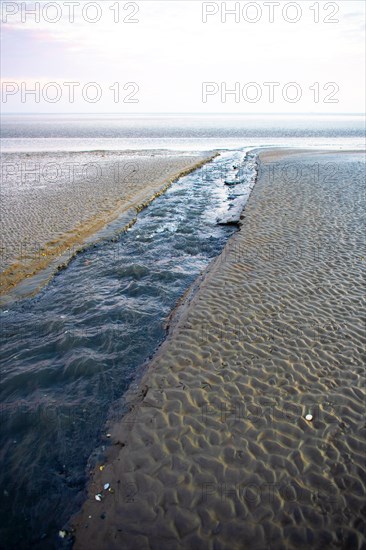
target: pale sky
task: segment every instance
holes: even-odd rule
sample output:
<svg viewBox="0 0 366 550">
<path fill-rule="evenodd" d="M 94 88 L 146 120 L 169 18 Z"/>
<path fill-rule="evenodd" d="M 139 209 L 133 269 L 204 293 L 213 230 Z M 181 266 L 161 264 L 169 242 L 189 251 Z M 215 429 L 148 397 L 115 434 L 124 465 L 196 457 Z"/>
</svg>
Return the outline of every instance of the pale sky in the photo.
<svg viewBox="0 0 366 550">
<path fill-rule="evenodd" d="M 21 3 L 1 0 L 2 16 L 1 50 L 2 112 L 86 112 L 193 112 L 352 113 L 365 111 L 365 1 L 340 0 L 333 2 L 308 0 L 267 2 L 207 2 L 181 0 L 121 2 L 104 0 L 97 2 L 38 1 L 40 21 L 36 23 L 34 14 L 22 12 Z M 70 86 L 64 82 L 74 82 L 74 102 L 70 102 Z M 39 103 L 26 90 L 39 89 Z M 227 14 L 227 21 L 223 21 L 225 8 L 232 11 L 236 6 L 236 15 Z M 273 102 L 269 101 L 271 82 L 277 83 L 273 88 Z M 102 97 L 94 103 L 89 102 L 98 92 Z M 34 9 L 36 3 L 27 1 L 28 10 Z M 51 100 L 60 94 L 57 102 L 46 101 L 42 95 Z M 119 22 L 113 21 L 116 16 L 119 4 Z M 236 91 L 232 94 L 225 94 L 225 88 Z M 101 19 L 93 24 L 90 20 L 97 17 Z M 72 8 L 75 20 L 70 22 Z M 129 97 L 133 102 L 122 102 Z M 274 21 L 270 22 L 272 9 Z"/>
</svg>

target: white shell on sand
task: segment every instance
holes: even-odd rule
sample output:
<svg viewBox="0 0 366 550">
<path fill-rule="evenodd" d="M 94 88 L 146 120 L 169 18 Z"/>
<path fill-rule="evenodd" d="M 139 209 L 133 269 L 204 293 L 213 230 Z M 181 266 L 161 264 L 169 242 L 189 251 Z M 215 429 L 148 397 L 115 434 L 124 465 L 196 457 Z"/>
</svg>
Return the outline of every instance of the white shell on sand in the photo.
<svg viewBox="0 0 366 550">
<path fill-rule="evenodd" d="M 308 421 L 312 421 L 313 419 L 313 415 L 309 413 L 310 414 L 306 414 L 305 419 Z"/>
<path fill-rule="evenodd" d="M 110 486 L 110 485 L 111 484 L 107 483 L 105 484 L 104 485 L 104 490 L 108 490 Z"/>
<path fill-rule="evenodd" d="M 95 500 L 100 501 L 102 500 L 102 496 L 101 494 L 97 494 L 96 496 L 95 494 Z"/>
</svg>

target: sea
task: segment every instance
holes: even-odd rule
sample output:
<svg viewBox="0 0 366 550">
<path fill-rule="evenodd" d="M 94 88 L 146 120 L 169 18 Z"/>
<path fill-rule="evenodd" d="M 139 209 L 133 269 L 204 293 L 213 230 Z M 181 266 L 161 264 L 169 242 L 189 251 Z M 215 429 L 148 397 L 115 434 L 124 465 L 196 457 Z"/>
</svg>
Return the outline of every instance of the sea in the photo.
<svg viewBox="0 0 366 550">
<path fill-rule="evenodd" d="M 216 149 L 235 149 L 243 147 L 291 147 L 350 148 L 361 149 L 365 147 L 365 119 L 363 114 L 347 115 L 271 115 L 267 114 L 249 115 L 242 114 L 222 115 L 215 114 L 207 115 L 188 114 L 184 115 L 117 115 L 113 114 L 89 115 L 38 115 L 11 114 L 2 116 L 2 152 L 69 151 L 156 149 L 165 149 L 183 151 L 202 151 Z"/>
</svg>

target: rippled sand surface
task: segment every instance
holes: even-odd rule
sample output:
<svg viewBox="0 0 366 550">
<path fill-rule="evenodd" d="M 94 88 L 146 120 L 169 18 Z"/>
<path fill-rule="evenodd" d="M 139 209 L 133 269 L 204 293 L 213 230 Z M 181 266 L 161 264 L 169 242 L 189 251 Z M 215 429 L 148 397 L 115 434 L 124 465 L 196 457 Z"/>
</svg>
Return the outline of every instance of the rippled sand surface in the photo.
<svg viewBox="0 0 366 550">
<path fill-rule="evenodd" d="M 74 521 L 76 539 L 75 548 L 194 549 L 365 548 L 365 456 L 364 331 L 362 301 L 365 293 L 361 282 L 366 260 L 362 219 L 364 208 L 364 157 L 360 154 L 306 154 L 286 156 L 262 155 L 260 176 L 246 208 L 240 233 L 235 234 L 176 315 L 169 338 L 155 355 L 140 386 L 140 395 L 131 395 L 131 412 L 110 429 L 112 444 L 110 460 L 94 471 L 85 507 Z"/>
<path fill-rule="evenodd" d="M 0 292 L 4 294 L 21 281 L 54 264 L 55 268 L 69 259 L 82 245 L 86 239 L 122 214 L 126 212 L 126 223 L 131 221 L 142 207 L 179 174 L 188 170 L 207 157 L 201 154 L 182 154 L 163 151 L 135 152 L 101 152 L 78 153 L 4 153 L 1 157 L 2 171 L 1 194 L 1 254 L 0 259 L 1 281 Z"/>
</svg>

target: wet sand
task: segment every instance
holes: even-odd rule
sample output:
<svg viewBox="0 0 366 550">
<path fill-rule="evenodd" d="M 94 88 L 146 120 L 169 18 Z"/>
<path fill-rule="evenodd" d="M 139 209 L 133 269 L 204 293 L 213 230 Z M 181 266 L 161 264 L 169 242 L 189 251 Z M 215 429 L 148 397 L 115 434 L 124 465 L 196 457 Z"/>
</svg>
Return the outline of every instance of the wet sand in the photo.
<svg viewBox="0 0 366 550">
<path fill-rule="evenodd" d="M 366 258 L 362 219 L 364 207 L 364 155 L 359 153 L 292 153 L 290 157 L 282 151 L 261 154 L 259 177 L 242 217 L 241 229 L 195 285 L 171 319 L 170 335 L 150 362 L 137 391 L 129 394 L 130 411 L 122 420 L 109 426 L 111 446 L 107 463 L 94 467 L 85 505 L 73 521 L 76 549 L 206 549 L 365 548 L 365 497 L 366 478 L 365 455 L 364 331 L 362 302 L 364 295 L 362 280 Z"/>
<path fill-rule="evenodd" d="M 162 192 L 179 176 L 189 172 L 207 160 L 208 155 L 197 153 L 186 154 L 170 153 L 166 151 L 110 152 L 99 152 L 83 153 L 41 153 L 23 154 L 8 153 L 2 155 L 1 216 L 1 248 L 0 263 L 1 277 L 0 294 L 5 295 L 19 283 L 43 271 L 46 279 L 61 266 L 68 262 L 78 250 L 108 224 L 124 214 L 119 230 L 134 222 L 137 213 Z"/>
</svg>

